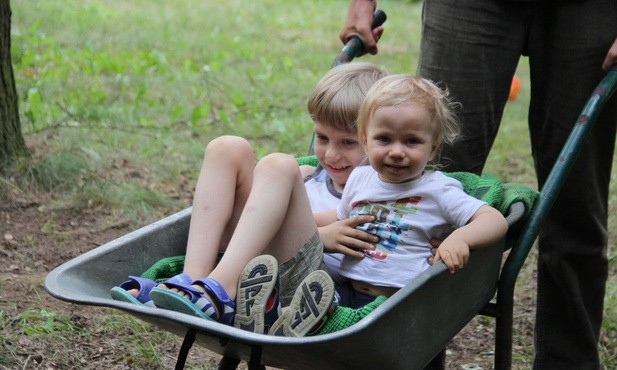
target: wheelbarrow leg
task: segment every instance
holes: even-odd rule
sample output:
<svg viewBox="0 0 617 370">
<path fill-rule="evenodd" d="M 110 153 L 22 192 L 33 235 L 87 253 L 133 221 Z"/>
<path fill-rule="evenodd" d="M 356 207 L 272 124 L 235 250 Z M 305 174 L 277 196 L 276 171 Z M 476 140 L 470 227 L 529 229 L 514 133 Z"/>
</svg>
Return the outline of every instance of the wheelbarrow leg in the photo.
<svg viewBox="0 0 617 370">
<path fill-rule="evenodd" d="M 496 317 L 495 349 L 495 370 L 507 370 L 511 369 L 512 363 L 512 357 L 513 315 L 513 306 L 509 306 L 502 309 L 500 315 Z"/>
<path fill-rule="evenodd" d="M 225 356 L 224 356 L 219 363 L 217 367 L 217 370 L 236 370 L 240 362 L 240 359 L 233 358 Z"/>
<path fill-rule="evenodd" d="M 184 368 L 188 353 L 192 346 L 195 340 L 196 334 L 196 329 L 190 328 L 187 332 L 184 339 L 180 349 L 175 368 L 175 370 L 180 370 L 184 369 Z"/>
<path fill-rule="evenodd" d="M 260 346 L 253 346 L 251 349 L 251 353 L 250 360 L 248 364 L 248 366 L 249 370 L 265 370 L 265 366 L 261 364 L 261 358 L 262 350 Z"/>
<path fill-rule="evenodd" d="M 444 370 L 446 367 L 445 368 L 446 351 L 447 350 L 443 349 L 426 365 L 423 370 Z"/>
</svg>

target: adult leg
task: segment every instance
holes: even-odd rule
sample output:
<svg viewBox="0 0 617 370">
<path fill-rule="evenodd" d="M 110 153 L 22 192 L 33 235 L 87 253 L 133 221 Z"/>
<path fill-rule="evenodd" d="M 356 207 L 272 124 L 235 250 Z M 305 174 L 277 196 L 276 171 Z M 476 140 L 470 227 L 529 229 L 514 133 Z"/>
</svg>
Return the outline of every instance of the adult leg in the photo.
<svg viewBox="0 0 617 370">
<path fill-rule="evenodd" d="M 607 241 L 608 190 L 610 178 L 617 121 L 617 97 L 612 98 L 597 121 L 540 232 L 538 264 L 538 289 L 535 333 L 536 349 L 534 369 L 600 369 L 597 347 L 602 319 L 603 301 L 608 270 L 606 253 Z M 600 65 L 616 36 L 617 3 L 612 0 L 553 3 L 539 10 L 531 28 L 530 55 L 532 86 L 532 98 L 530 108 L 530 128 L 533 155 L 539 184 L 544 184 L 549 172 L 586 101 L 603 75 Z"/>
<path fill-rule="evenodd" d="M 447 87 L 450 91 L 452 99 L 463 104 L 460 116 L 463 137 L 453 146 L 447 146 L 442 149 L 441 163 L 446 171 L 466 171 L 480 173 L 484 165 L 497 133 L 503 110 L 508 98 L 510 84 L 524 45 L 525 19 L 527 3 L 520 2 L 487 0 L 433 0 L 424 2 L 420 61 L 418 69 L 419 74 Z"/>
<path fill-rule="evenodd" d="M 526 4 L 508 1 L 480 0 L 433 0 L 424 2 L 421 48 L 421 55 L 418 72 L 422 76 L 444 85 L 449 89 L 452 99 L 463 104 L 460 116 L 463 137 L 453 146 L 445 146 L 441 153 L 441 163 L 446 171 L 465 171 L 481 173 L 498 130 L 503 110 L 507 100 L 510 84 L 524 45 L 524 31 Z M 429 363 L 425 369 L 445 369 L 445 350 L 444 350 Z"/>
<path fill-rule="evenodd" d="M 462 104 L 462 110 L 459 115 L 462 131 L 462 138 L 453 146 L 443 146 L 440 162 L 446 171 L 464 171 L 481 173 L 496 136 L 504 107 L 508 98 L 510 84 L 524 45 L 524 23 L 526 6 L 517 2 L 484 0 L 433 0 L 424 2 L 422 35 L 420 59 L 418 74 L 444 85 L 449 89 L 452 99 Z M 425 369 L 445 369 L 445 349 L 427 365 Z"/>
</svg>

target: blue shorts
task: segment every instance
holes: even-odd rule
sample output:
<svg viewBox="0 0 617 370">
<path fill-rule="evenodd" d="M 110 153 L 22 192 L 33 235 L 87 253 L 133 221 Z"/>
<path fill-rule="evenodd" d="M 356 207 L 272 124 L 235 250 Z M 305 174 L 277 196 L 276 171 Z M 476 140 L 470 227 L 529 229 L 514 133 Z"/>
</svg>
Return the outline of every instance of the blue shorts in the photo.
<svg viewBox="0 0 617 370">
<path fill-rule="evenodd" d="M 374 301 L 376 297 L 374 297 L 358 291 L 354 289 L 349 280 L 335 280 L 335 287 L 338 298 L 338 304 L 343 307 L 358 308 L 365 306 L 365 305 Z"/>
</svg>

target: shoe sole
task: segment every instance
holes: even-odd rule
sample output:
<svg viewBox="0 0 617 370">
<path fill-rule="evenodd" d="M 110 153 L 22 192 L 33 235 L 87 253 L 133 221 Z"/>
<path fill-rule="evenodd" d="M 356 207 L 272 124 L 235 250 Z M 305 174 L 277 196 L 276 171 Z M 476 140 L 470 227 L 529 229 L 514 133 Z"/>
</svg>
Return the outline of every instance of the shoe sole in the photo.
<svg viewBox="0 0 617 370">
<path fill-rule="evenodd" d="M 299 337 L 306 336 L 316 325 L 320 323 L 333 303 L 335 291 L 334 284 L 330 276 L 324 270 L 318 270 L 309 274 L 301 283 L 294 295 L 289 307 L 281 317 L 275 322 L 270 330 L 271 335 L 294 337 Z"/>
<path fill-rule="evenodd" d="M 155 307 L 154 303 L 151 300 L 145 303 L 140 302 L 140 301 L 123 288 L 117 287 L 113 287 L 110 292 L 111 297 L 115 300 L 138 305 L 142 305 L 150 307 Z"/>
<path fill-rule="evenodd" d="M 213 321 L 211 317 L 203 312 L 193 303 L 189 299 L 178 293 L 169 289 L 156 287 L 152 289 L 150 296 L 156 307 L 190 315 Z"/>
<path fill-rule="evenodd" d="M 275 288 L 279 272 L 278 267 L 278 262 L 274 257 L 266 255 L 261 255 L 253 259 L 249 262 L 241 273 L 238 285 L 236 301 L 236 311 L 234 319 L 234 327 L 257 333 L 265 333 L 265 321 L 266 307 L 268 300 Z"/>
</svg>

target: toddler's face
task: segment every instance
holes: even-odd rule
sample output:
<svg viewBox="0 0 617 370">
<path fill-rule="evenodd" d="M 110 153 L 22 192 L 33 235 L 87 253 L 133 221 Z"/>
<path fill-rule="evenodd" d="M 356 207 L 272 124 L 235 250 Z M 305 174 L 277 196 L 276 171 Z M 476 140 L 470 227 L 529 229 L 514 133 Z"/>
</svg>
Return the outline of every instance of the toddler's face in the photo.
<svg viewBox="0 0 617 370">
<path fill-rule="evenodd" d="M 390 183 L 400 183 L 417 179 L 421 176 L 428 162 L 433 159 L 436 152 L 436 147 L 433 141 L 429 113 L 423 106 L 415 104 L 400 106 L 378 108 L 374 113 L 366 128 L 366 141 L 365 146 L 371 166 L 378 172 L 381 180 Z"/>
<path fill-rule="evenodd" d="M 314 150 L 320 164 L 328 173 L 332 179 L 336 190 L 342 192 L 347 180 L 353 169 L 363 161 L 365 157 L 363 148 L 359 143 L 356 133 L 351 133 L 347 131 L 340 130 L 314 121 L 315 135 Z"/>
</svg>

